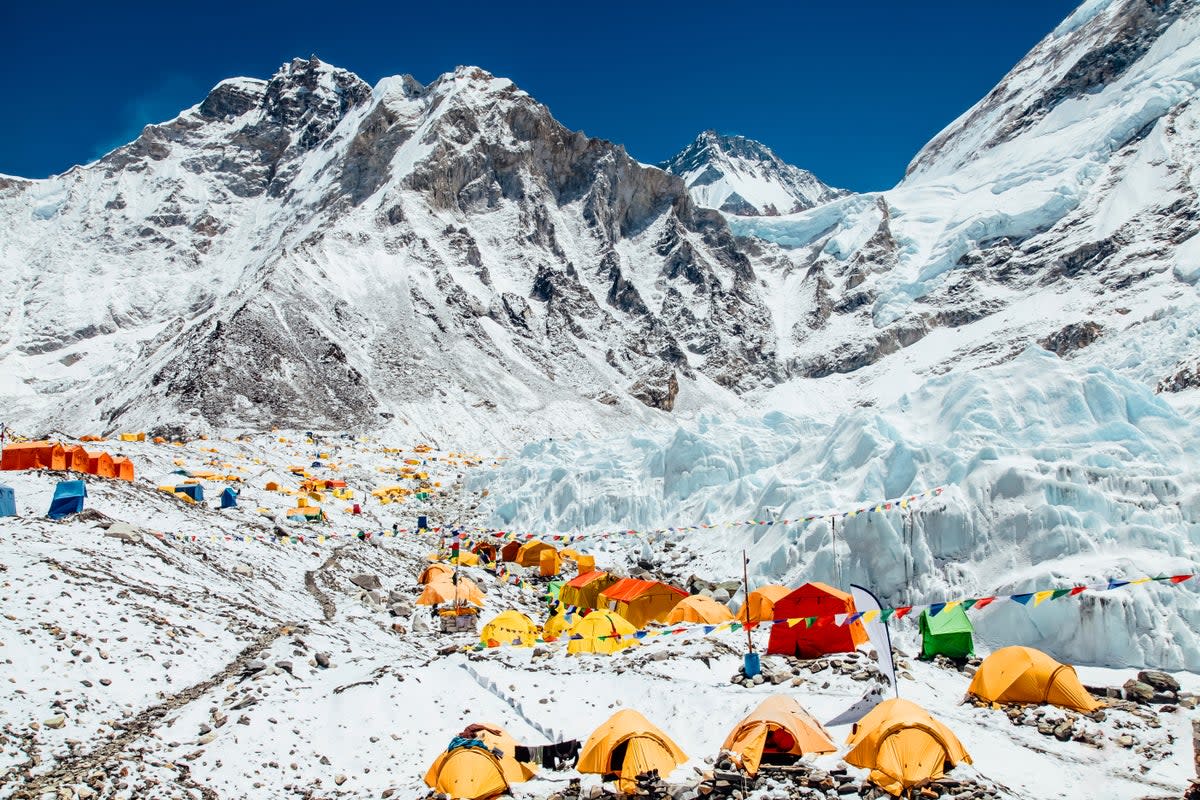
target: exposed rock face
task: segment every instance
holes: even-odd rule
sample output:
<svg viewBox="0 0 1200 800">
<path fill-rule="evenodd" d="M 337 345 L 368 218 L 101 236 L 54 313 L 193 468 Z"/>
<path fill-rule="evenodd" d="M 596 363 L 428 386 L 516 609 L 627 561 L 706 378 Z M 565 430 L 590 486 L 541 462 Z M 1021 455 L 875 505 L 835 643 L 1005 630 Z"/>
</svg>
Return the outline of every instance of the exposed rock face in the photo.
<svg viewBox="0 0 1200 800">
<path fill-rule="evenodd" d="M 1044 348 L 1059 355 L 1063 356 L 1092 344 L 1101 334 L 1103 330 L 1102 326 L 1095 322 L 1087 321 L 1067 325 L 1038 342 Z"/>
<path fill-rule="evenodd" d="M 461 68 L 425 87 L 408 77 L 386 79 L 373 90 L 352 74 L 314 60 L 293 60 L 267 81 L 238 78 L 222 82 L 196 107 L 88 166 L 48 180 L 0 186 L 0 211 L 19 222 L 3 266 L 20 293 L 4 292 L 0 314 L 18 320 L 7 335 L 20 349 L 8 366 L 30 374 L 29 413 L 47 404 L 33 398 L 56 395 L 60 424 L 107 429 L 136 422 L 147 428 L 185 418 L 221 425 L 360 426 L 391 419 L 443 418 L 430 402 L 526 413 L 546 404 L 628 392 L 654 409 L 670 411 L 682 380 L 707 379 L 738 393 L 784 377 L 754 267 L 718 214 L 695 207 L 679 177 L 637 164 L 617 145 L 565 129 L 539 104 L 511 83 L 476 68 Z M 46 379 L 42 363 L 74 364 L 70 379 Z M 32 220 L 18 209 L 34 206 Z"/>
</svg>

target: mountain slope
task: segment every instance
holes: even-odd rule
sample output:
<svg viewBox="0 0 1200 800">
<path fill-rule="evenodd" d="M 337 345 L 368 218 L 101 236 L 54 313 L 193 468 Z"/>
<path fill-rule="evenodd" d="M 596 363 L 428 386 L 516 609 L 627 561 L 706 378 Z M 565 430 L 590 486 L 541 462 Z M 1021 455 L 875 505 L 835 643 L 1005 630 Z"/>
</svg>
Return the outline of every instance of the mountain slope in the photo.
<svg viewBox="0 0 1200 800">
<path fill-rule="evenodd" d="M 694 201 L 701 207 L 716 209 L 729 214 L 753 216 L 787 214 L 808 209 L 846 194 L 823 183 L 812 173 L 785 162 L 763 144 L 741 136 L 728 136 L 709 130 L 701 133 L 696 140 L 674 157 L 660 165 L 665 170 L 683 178 Z"/>
<path fill-rule="evenodd" d="M 968 369 L 1012 358 L 1031 343 L 1048 343 L 1065 357 L 1089 359 L 1094 352 L 1152 387 L 1181 371 L 1195 347 L 1184 332 L 1200 321 L 1195 285 L 1200 254 L 1199 222 L 1200 110 L 1194 100 L 1200 84 L 1200 6 L 1184 3 L 1113 0 L 1089 3 L 1048 36 L 983 100 L 933 140 L 914 160 L 905 181 L 889 192 L 852 196 L 785 219 L 730 219 L 736 231 L 779 243 L 792 266 L 778 276 L 779 290 L 767 294 L 790 297 L 792 306 L 774 305 L 781 354 L 799 374 L 833 379 L 863 401 L 893 398 L 925 377 L 951 368 Z M 1191 319 L 1172 334 L 1162 320 Z M 1152 364 L 1140 358 L 1157 338 Z"/>
<path fill-rule="evenodd" d="M 45 181 L 11 181 L 0 187 L 4 233 L 0 355 L 9 378 L 0 389 L 17 415 L 74 427 L 152 426 L 190 416 L 216 425 L 373 425 L 392 418 L 437 426 L 522 427 L 533 413 L 549 413 L 551 426 L 585 426 L 606 415 L 640 419 L 646 407 L 671 410 L 681 384 L 718 397 L 779 379 L 766 311 L 754 284 L 754 270 L 719 215 L 695 208 L 678 178 L 638 165 L 618 146 L 566 130 L 523 91 L 476 68 L 461 68 L 424 88 L 410 78 L 385 79 L 373 90 L 354 75 L 313 60 L 288 63 L 268 82 L 237 78 L 218 85 L 203 102 L 99 161 Z M 60 408 L 50 421 L 40 412 L 48 400 Z"/>
</svg>

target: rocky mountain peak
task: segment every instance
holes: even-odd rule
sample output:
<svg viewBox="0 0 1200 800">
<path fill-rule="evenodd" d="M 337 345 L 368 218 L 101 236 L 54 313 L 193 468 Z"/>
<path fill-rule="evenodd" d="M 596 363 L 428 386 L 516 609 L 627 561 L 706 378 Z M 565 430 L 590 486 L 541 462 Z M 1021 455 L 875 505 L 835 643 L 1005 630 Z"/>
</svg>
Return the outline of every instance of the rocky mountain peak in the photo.
<svg viewBox="0 0 1200 800">
<path fill-rule="evenodd" d="M 662 169 L 682 177 L 696 203 L 701 206 L 743 216 L 771 216 L 804 210 L 844 195 L 844 191 L 829 187 L 810 172 L 788 164 L 764 144 L 741 135 L 725 135 L 711 129 L 704 131 L 676 156 L 660 165 Z"/>
</svg>

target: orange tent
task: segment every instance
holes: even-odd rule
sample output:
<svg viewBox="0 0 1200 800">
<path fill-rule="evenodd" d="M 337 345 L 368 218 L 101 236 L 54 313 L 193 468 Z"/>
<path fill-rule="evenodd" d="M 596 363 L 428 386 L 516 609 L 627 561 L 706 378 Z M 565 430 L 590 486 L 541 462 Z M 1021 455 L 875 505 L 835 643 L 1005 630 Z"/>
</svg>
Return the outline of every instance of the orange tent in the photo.
<svg viewBox="0 0 1200 800">
<path fill-rule="evenodd" d="M 82 445 L 68 445 L 64 446 L 65 464 L 67 470 L 86 473 L 88 469 L 89 460 L 87 451 Z"/>
<path fill-rule="evenodd" d="M 47 468 L 54 470 L 67 470 L 66 451 L 62 444 L 58 443 L 49 443 L 43 447 L 40 456 L 41 460 L 46 464 Z"/>
<path fill-rule="evenodd" d="M 673 607 L 666 617 L 667 624 L 687 623 L 717 624 L 735 619 L 733 615 L 726 606 L 711 598 L 703 595 L 692 595 L 683 599 Z"/>
<path fill-rule="evenodd" d="M 581 750 L 576 767 L 580 773 L 601 775 L 602 779 L 617 780 L 620 792 L 633 793 L 637 791 L 636 776 L 656 769 L 664 779 L 679 765 L 687 761 L 687 756 L 668 735 L 635 710 L 623 709 L 617 712 L 591 734 Z"/>
<path fill-rule="evenodd" d="M 542 550 L 539 559 L 539 574 L 543 577 L 551 577 L 557 575 L 561 572 L 562 565 L 562 561 L 557 551 L 553 547 Z"/>
<path fill-rule="evenodd" d="M 415 603 L 419 605 L 440 605 L 444 604 L 459 605 L 473 604 L 479 606 L 484 604 L 485 598 L 478 586 L 472 580 L 460 576 L 457 584 L 452 583 L 449 577 L 435 579 L 426 585 Z"/>
<path fill-rule="evenodd" d="M 844 757 L 846 763 L 871 770 L 869 780 L 894 796 L 901 796 L 905 791 L 938 779 L 959 763 L 972 763 L 971 758 L 953 732 L 919 705 L 901 698 L 894 698 L 880 703 L 856 724 L 847 740 L 852 749 Z"/>
<path fill-rule="evenodd" d="M 426 567 L 420 574 L 418 578 L 418 583 L 424 585 L 439 579 L 444 580 L 449 580 L 454 571 L 452 566 L 442 563 L 433 563 Z"/>
<path fill-rule="evenodd" d="M 792 697 L 778 693 L 767 698 L 751 713 L 735 726 L 721 747 L 732 754 L 736 763 L 751 776 L 755 776 L 764 758 L 769 763 L 793 763 L 797 758 L 810 753 L 821 754 L 835 752 L 837 748 L 826 729 Z"/>
<path fill-rule="evenodd" d="M 113 462 L 114 470 L 118 478 L 128 481 L 133 481 L 135 472 L 133 461 L 125 457 L 114 457 Z"/>
<path fill-rule="evenodd" d="M 869 640 L 861 621 L 838 625 L 834 615 L 854 613 L 855 609 L 851 595 L 822 583 L 815 582 L 805 584 L 775 603 L 773 612 L 776 619 L 817 618 L 810 627 L 802 621 L 796 625 L 784 624 L 772 625 L 767 653 L 793 655 L 802 658 L 813 658 L 830 653 L 849 652 Z"/>
<path fill-rule="evenodd" d="M 1011 703 L 1047 703 L 1088 713 L 1102 707 L 1100 703 L 1088 693 L 1079 680 L 1072 666 L 1061 664 L 1042 651 L 1022 646 L 1009 646 L 996 651 L 983 660 L 969 685 L 968 692 L 990 702 Z"/>
<path fill-rule="evenodd" d="M 526 567 L 539 567 L 540 563 L 541 553 L 548 551 L 556 551 L 553 546 L 545 542 L 538 540 L 532 540 L 521 546 L 518 552 L 515 560 L 518 565 Z"/>
<path fill-rule="evenodd" d="M 779 585 L 766 585 L 750 592 L 745 602 L 736 617 L 748 626 L 752 626 L 760 622 L 774 620 L 774 604 L 791 592 L 789 588 Z"/>
<path fill-rule="evenodd" d="M 651 621 L 664 621 L 675 605 L 688 596 L 685 591 L 658 581 L 649 581 L 625 577 L 599 594 L 599 601 L 601 606 L 617 613 L 639 629 Z"/>
<path fill-rule="evenodd" d="M 489 562 L 495 562 L 499 554 L 498 548 L 495 544 L 484 542 L 478 542 L 471 550 L 484 561 Z"/>
<path fill-rule="evenodd" d="M 29 442 L 25 443 L 10 444 L 3 447 L 2 455 L 0 455 L 0 470 L 21 470 L 45 468 L 50 466 L 42 461 L 42 451 L 48 444 L 44 442 Z"/>
<path fill-rule="evenodd" d="M 103 477 L 112 478 L 117 476 L 112 457 L 106 451 L 88 452 L 88 473 Z"/>
<path fill-rule="evenodd" d="M 440 753 L 428 770 L 424 778 L 426 784 L 439 792 L 454 798 L 469 800 L 483 800 L 509 793 L 511 785 L 531 779 L 536 769 L 530 764 L 518 762 L 515 757 L 517 742 L 499 726 L 485 725 L 483 730 L 475 734 L 487 747 L 460 747 Z"/>
</svg>

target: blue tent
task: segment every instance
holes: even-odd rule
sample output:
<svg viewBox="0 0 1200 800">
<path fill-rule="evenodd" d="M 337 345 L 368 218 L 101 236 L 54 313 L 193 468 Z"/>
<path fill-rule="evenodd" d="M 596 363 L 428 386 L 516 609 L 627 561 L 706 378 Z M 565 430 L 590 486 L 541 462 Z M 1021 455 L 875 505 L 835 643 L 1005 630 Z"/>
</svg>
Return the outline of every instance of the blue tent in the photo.
<svg viewBox="0 0 1200 800">
<path fill-rule="evenodd" d="M 74 481 L 62 481 L 57 484 L 48 514 L 49 518 L 57 520 L 82 511 L 84 507 L 84 499 L 87 495 L 85 482 L 76 480 Z"/>
<path fill-rule="evenodd" d="M 220 498 L 220 508 L 223 509 L 237 507 L 238 492 L 231 488 L 227 487 L 222 491 Z"/>
<path fill-rule="evenodd" d="M 0 517 L 11 516 L 16 516 L 15 499 L 15 494 L 13 488 L 4 485 L 0 485 Z"/>
<path fill-rule="evenodd" d="M 175 492 L 182 493 L 187 495 L 197 502 L 202 502 L 204 499 L 203 487 L 198 484 L 183 484 L 175 486 Z"/>
<path fill-rule="evenodd" d="M 319 461 L 315 461 L 311 463 L 311 468 L 323 468 L 323 464 Z"/>
</svg>

